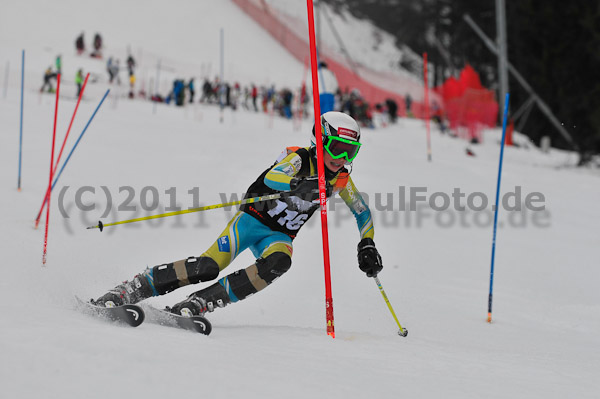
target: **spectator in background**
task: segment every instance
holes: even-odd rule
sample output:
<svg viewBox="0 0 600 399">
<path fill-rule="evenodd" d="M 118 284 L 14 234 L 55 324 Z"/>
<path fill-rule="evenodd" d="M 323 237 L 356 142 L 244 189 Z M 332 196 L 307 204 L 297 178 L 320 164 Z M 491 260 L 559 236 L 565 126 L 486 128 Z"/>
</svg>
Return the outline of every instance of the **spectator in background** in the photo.
<svg viewBox="0 0 600 399">
<path fill-rule="evenodd" d="M 329 70 L 327 63 L 323 61 L 319 63 L 318 74 L 320 103 L 321 109 L 321 113 L 325 113 L 334 110 L 335 104 L 335 94 L 338 90 L 339 87 L 337 79 L 331 70 Z"/>
<path fill-rule="evenodd" d="M 121 84 L 119 75 L 119 71 L 120 67 L 119 64 L 119 60 L 114 61 L 112 57 L 109 57 L 107 64 L 107 69 L 109 76 L 109 83 L 112 84 L 116 77 L 117 84 L 119 85 Z"/>
<path fill-rule="evenodd" d="M 231 93 L 231 107 L 234 111 L 237 110 L 238 105 L 241 95 L 241 89 L 240 85 L 237 81 L 232 88 Z"/>
<path fill-rule="evenodd" d="M 134 59 L 130 53 L 126 61 L 129 76 L 130 76 L 134 75 L 135 69 L 136 64 Z"/>
<path fill-rule="evenodd" d="M 199 101 L 202 103 L 205 101 L 209 103 L 210 103 L 213 90 L 212 86 L 208 78 L 205 78 L 204 82 L 202 86 L 202 95 Z"/>
<path fill-rule="evenodd" d="M 252 102 L 255 112 L 258 112 L 257 99 L 258 95 L 258 91 L 257 87 L 253 84 L 252 83 L 252 88 L 251 92 Z"/>
<path fill-rule="evenodd" d="M 77 87 L 77 92 L 76 96 L 79 97 L 81 92 L 83 80 L 83 73 L 81 67 L 77 72 L 75 78 L 75 83 Z"/>
<path fill-rule="evenodd" d="M 84 32 L 82 32 L 76 39 L 75 43 L 77 55 L 81 55 L 85 50 L 84 36 Z"/>
<path fill-rule="evenodd" d="M 263 112 L 266 113 L 268 112 L 269 92 L 267 88 L 265 86 L 261 86 L 260 89 L 260 94 L 262 98 L 261 103 Z"/>
<path fill-rule="evenodd" d="M 107 59 L 107 64 L 106 66 L 109 77 L 109 83 L 112 83 L 114 78 L 113 72 L 113 68 L 112 67 L 114 62 L 112 57 L 109 57 L 108 61 Z"/>
<path fill-rule="evenodd" d="M 40 93 L 43 93 L 46 88 L 47 86 L 48 88 L 48 92 L 50 93 L 54 92 L 54 89 L 52 85 L 52 79 L 56 77 L 56 73 L 53 72 L 51 67 L 49 66 L 46 70 L 44 74 L 43 82 L 43 86 L 40 89 Z"/>
<path fill-rule="evenodd" d="M 248 100 L 250 99 L 250 89 L 246 86 L 245 85 L 243 92 L 243 98 L 242 105 L 245 110 L 249 110 Z"/>
<path fill-rule="evenodd" d="M 224 82 L 225 101 L 225 106 L 231 106 L 231 88 L 229 84 L 230 83 Z"/>
<path fill-rule="evenodd" d="M 288 119 L 292 119 L 292 113 L 291 109 L 293 97 L 293 93 L 288 89 L 287 88 L 282 91 L 282 112 L 284 116 Z"/>
<path fill-rule="evenodd" d="M 360 96 L 360 91 L 357 89 L 353 89 L 349 93 L 349 88 L 346 88 L 345 93 L 343 97 L 345 99 L 342 108 L 342 112 L 347 113 L 355 119 L 357 119 L 357 114 L 356 110 L 355 103 Z"/>
<path fill-rule="evenodd" d="M 389 118 L 387 113 L 385 109 L 382 104 L 378 103 L 376 104 L 375 105 L 375 110 L 372 115 L 372 122 L 374 127 L 378 128 L 382 127 L 386 127 L 388 124 Z"/>
<path fill-rule="evenodd" d="M 194 78 L 190 78 L 189 83 L 188 81 L 187 87 L 189 91 L 190 95 L 190 99 L 189 103 L 193 103 L 195 93 Z"/>
<path fill-rule="evenodd" d="M 176 79 L 173 84 L 173 97 L 176 106 L 183 106 L 184 104 L 185 95 L 184 88 L 185 88 L 184 81 L 181 79 Z"/>
<path fill-rule="evenodd" d="M 129 98 L 133 99 L 135 95 L 134 93 L 134 89 L 136 80 L 135 74 L 130 74 L 129 77 L 129 85 L 130 89 L 129 94 L 128 93 Z"/>
<path fill-rule="evenodd" d="M 227 102 L 227 87 L 226 83 L 216 79 L 216 87 L 215 85 L 216 94 L 218 101 L 218 103 L 222 109 L 226 106 Z"/>
<path fill-rule="evenodd" d="M 411 109 L 412 105 L 412 97 L 407 93 L 405 97 L 405 103 L 406 113 L 407 117 L 414 117 L 414 114 L 413 114 Z"/>
<path fill-rule="evenodd" d="M 396 123 L 398 106 L 395 100 L 389 98 L 385 101 L 391 124 L 392 123 Z"/>
<path fill-rule="evenodd" d="M 442 134 L 446 133 L 447 128 L 444 119 L 444 113 L 437 101 L 433 101 L 432 108 L 432 117 L 433 121 L 437 124 L 439 129 Z"/>
<path fill-rule="evenodd" d="M 55 63 L 57 74 L 61 74 L 62 72 L 62 57 L 60 54 L 56 56 Z"/>
<path fill-rule="evenodd" d="M 95 33 L 93 44 L 94 50 L 90 55 L 91 57 L 96 58 L 102 58 L 102 54 L 101 51 L 103 44 L 101 35 L 99 33 Z"/>
</svg>

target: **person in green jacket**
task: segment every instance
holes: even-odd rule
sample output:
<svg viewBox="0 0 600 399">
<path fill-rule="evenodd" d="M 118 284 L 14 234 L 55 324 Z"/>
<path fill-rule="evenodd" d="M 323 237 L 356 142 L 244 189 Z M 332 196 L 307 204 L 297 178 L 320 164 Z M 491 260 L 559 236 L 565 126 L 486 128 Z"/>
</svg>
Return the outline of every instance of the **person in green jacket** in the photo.
<svg viewBox="0 0 600 399">
<path fill-rule="evenodd" d="M 62 72 L 62 57 L 61 55 L 57 55 L 55 61 L 55 63 L 57 74 L 61 74 Z"/>
<path fill-rule="evenodd" d="M 83 80 L 83 73 L 81 67 L 77 72 L 76 74 L 75 81 L 77 88 L 77 97 L 79 97 L 81 92 Z"/>
</svg>

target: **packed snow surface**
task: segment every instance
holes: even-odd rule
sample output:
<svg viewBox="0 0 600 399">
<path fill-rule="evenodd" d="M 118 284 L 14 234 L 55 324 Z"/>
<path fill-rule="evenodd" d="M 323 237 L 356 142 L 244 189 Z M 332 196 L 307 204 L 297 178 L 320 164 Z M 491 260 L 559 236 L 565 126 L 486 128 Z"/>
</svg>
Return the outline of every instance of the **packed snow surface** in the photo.
<svg viewBox="0 0 600 399">
<path fill-rule="evenodd" d="M 0 385 L 6 398 L 181 398 L 190 397 L 213 398 L 597 398 L 600 393 L 600 302 L 598 290 L 600 176 L 592 171 L 575 169 L 576 155 L 554 150 L 545 155 L 518 135 L 519 147 L 506 147 L 501 194 L 520 192 L 522 205 L 531 193 L 545 210 L 500 211 L 496 245 L 493 324 L 487 322 L 493 212 L 498 169 L 500 129 L 484 131 L 484 143 L 471 147 L 476 157 L 465 156 L 466 141 L 443 135 L 432 125 L 433 162 L 427 162 L 425 123 L 407 118 L 385 128 L 363 129 L 363 145 L 351 175 L 360 191 L 368 195 L 375 222 L 375 241 L 385 264 L 379 278 L 400 321 L 411 332 L 403 338 L 376 285 L 358 269 L 356 259 L 357 229 L 350 213 L 340 200 L 329 202 L 329 230 L 336 338 L 326 336 L 322 247 L 319 215 L 314 216 L 295 241 L 291 271 L 259 294 L 208 315 L 214 327 L 209 337 L 147 323 L 134 329 L 97 320 L 76 310 L 74 296 L 93 298 L 148 267 L 201 254 L 218 236 L 235 210 L 217 210 L 108 228 L 103 232 L 84 229 L 100 220 L 110 222 L 205 204 L 216 204 L 241 194 L 287 145 L 308 145 L 312 121 L 306 118 L 299 129 L 293 122 L 269 114 L 226 110 L 221 124 L 218 107 L 196 104 L 180 108 L 125 98 L 126 86 L 107 85 L 103 61 L 74 56 L 74 38 L 85 29 L 87 46 L 96 30 L 104 34 L 107 54 L 124 57 L 128 43 L 141 58 L 140 73 L 153 74 L 159 57 L 172 70 L 161 75 L 167 90 L 170 77 L 217 73 L 219 29 L 224 28 L 227 46 L 225 77 L 234 81 L 298 85 L 304 68 L 229 1 L 133 2 L 38 1 L 5 3 L 0 18 L 0 61 L 2 84 L 9 64 L 7 93 L 0 98 L 0 188 L 2 277 L 0 281 Z M 73 78 L 78 66 L 101 77 L 87 89 L 65 149 L 69 152 L 107 89 L 111 91 L 67 165 L 52 195 L 47 264 L 42 266 L 45 213 L 37 231 L 33 224 L 47 186 L 55 99 L 52 94 L 39 95 L 43 71 L 62 53 L 65 77 L 58 113 L 57 144 L 60 148 L 75 105 Z M 26 49 L 22 168 L 22 191 L 16 191 L 19 159 L 20 67 L 22 47 Z M 422 200 L 409 212 L 410 192 L 436 199 L 437 207 L 458 188 L 464 195 L 458 204 L 470 209 L 435 211 Z M 172 305 L 206 284 L 199 284 L 148 301 L 156 306 Z M 254 260 L 249 252 L 241 254 L 222 275 L 250 265 Z M 474 211 L 484 197 L 488 202 L 486 210 Z"/>
</svg>

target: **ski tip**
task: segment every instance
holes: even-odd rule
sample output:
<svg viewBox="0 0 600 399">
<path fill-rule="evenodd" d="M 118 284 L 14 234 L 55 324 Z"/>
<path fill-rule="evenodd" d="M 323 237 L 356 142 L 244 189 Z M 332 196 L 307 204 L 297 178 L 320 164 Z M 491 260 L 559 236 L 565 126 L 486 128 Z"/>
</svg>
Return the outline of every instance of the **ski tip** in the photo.
<svg viewBox="0 0 600 399">
<path fill-rule="evenodd" d="M 194 326 L 195 331 L 208 336 L 212 331 L 212 326 L 210 322 L 205 318 L 202 316 L 194 316 L 193 319 Z"/>
<path fill-rule="evenodd" d="M 145 319 L 145 313 L 142 308 L 134 305 L 124 305 L 125 311 L 128 317 L 125 320 L 126 323 L 133 327 L 137 327 L 143 323 Z"/>
</svg>

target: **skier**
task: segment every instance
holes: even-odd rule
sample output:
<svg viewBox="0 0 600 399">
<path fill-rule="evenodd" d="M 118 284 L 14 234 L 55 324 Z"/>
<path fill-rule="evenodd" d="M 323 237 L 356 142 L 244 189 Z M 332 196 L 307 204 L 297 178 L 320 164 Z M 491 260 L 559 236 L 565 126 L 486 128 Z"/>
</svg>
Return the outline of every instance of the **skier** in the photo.
<svg viewBox="0 0 600 399">
<path fill-rule="evenodd" d="M 202 255 L 152 267 L 135 276 L 132 281 L 122 283 L 91 303 L 102 306 L 111 307 L 127 304 L 132 304 L 153 296 L 163 295 L 186 285 L 214 280 L 242 251 L 249 248 L 257 258 L 254 264 L 223 277 L 208 287 L 193 293 L 169 309 L 174 313 L 186 316 L 199 315 L 241 300 L 263 289 L 290 269 L 293 241 L 302 226 L 319 207 L 315 128 L 313 134 L 310 148 L 291 147 L 286 149 L 272 166 L 266 169 L 247 190 L 246 198 L 277 193 L 284 194 L 280 199 L 242 205 L 215 242 Z M 360 147 L 360 129 L 354 118 L 339 112 L 329 112 L 321 115 L 319 131 L 323 138 L 323 153 L 328 197 L 338 193 L 355 216 L 361 237 L 358 247 L 358 266 L 369 277 L 375 277 L 382 269 L 382 261 L 373 241 L 374 233 L 373 223 L 370 211 L 350 177 L 351 165 Z"/>
</svg>

